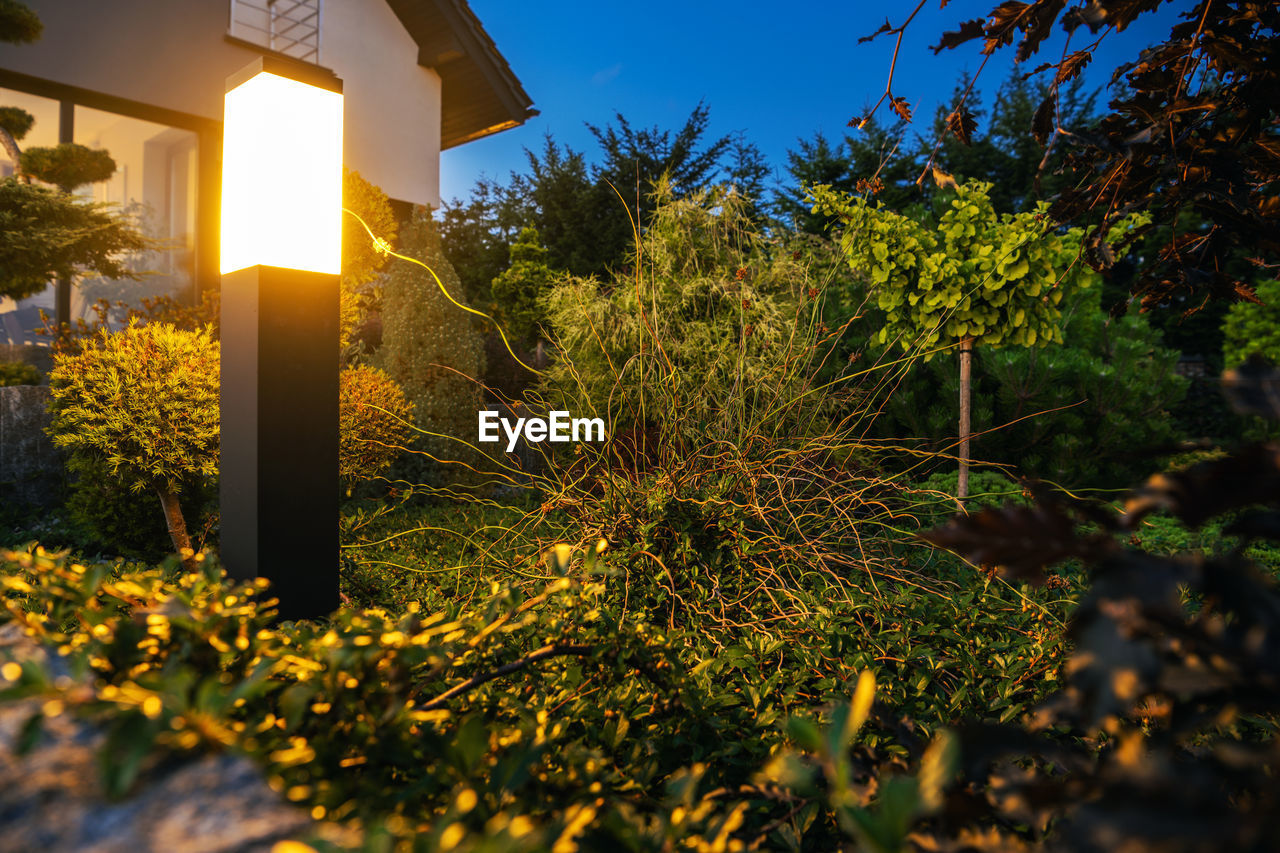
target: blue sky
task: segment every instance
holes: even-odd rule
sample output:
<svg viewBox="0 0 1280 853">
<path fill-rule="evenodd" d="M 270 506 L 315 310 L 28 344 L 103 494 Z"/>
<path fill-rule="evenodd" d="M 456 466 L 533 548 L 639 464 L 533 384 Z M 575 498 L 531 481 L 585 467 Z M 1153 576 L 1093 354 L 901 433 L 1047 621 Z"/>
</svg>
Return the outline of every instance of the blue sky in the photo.
<svg viewBox="0 0 1280 853">
<path fill-rule="evenodd" d="M 896 26 L 914 4 L 854 2 L 777 2 L 703 0 L 628 2 L 573 0 L 470 0 L 471 6 L 542 113 L 524 126 L 444 152 L 441 161 L 442 199 L 466 198 L 480 174 L 505 180 L 510 171 L 526 167 L 522 148 L 540 149 L 546 133 L 595 159 L 597 146 L 584 123 L 604 125 L 619 111 L 636 127 L 679 128 L 700 99 L 710 107 L 710 138 L 741 131 L 762 150 L 775 174 L 783 174 L 787 149 L 818 131 L 839 139 L 850 117 L 878 99 L 884 88 L 894 41 L 883 37 L 869 44 L 857 45 L 857 38 L 878 29 L 887 14 Z M 976 71 L 981 61 L 978 40 L 935 56 L 929 49 L 941 32 L 989 11 L 995 0 L 954 0 L 942 11 L 937 0 L 929 0 L 905 36 L 894 81 L 895 94 L 908 98 L 915 110 L 915 124 L 925 133 L 938 102 L 948 100 L 962 71 Z M 1105 37 L 1085 78 L 1092 87 L 1104 85 L 1116 65 L 1164 36 L 1190 0 L 1174 0 L 1128 29 Z M 988 104 L 1012 67 L 1012 50 L 1004 49 L 987 64 L 979 83 Z M 1061 54 L 1063 37 L 1057 31 L 1026 70 Z M 1082 31 L 1073 39 L 1073 49 L 1086 40 Z"/>
</svg>

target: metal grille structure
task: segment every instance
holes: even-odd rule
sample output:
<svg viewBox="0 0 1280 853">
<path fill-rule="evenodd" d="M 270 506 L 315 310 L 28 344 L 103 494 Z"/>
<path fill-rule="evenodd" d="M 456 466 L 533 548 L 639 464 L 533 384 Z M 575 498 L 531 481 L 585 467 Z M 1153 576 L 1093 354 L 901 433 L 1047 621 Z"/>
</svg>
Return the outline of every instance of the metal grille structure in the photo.
<svg viewBox="0 0 1280 853">
<path fill-rule="evenodd" d="M 316 64 L 320 64 L 320 35 L 323 0 L 231 0 L 230 35 L 297 59 Z"/>
</svg>

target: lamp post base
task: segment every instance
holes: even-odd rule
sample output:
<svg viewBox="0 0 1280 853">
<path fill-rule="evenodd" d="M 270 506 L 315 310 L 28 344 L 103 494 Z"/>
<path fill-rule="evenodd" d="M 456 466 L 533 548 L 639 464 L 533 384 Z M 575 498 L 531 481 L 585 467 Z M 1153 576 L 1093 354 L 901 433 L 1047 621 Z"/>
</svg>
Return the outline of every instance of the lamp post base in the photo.
<svg viewBox="0 0 1280 853">
<path fill-rule="evenodd" d="M 270 266 L 254 266 L 223 275 L 221 301 L 221 434 L 220 463 L 221 557 L 229 575 L 235 579 L 269 578 L 281 619 L 318 618 L 329 614 L 339 605 L 338 478 L 339 276 Z"/>
</svg>

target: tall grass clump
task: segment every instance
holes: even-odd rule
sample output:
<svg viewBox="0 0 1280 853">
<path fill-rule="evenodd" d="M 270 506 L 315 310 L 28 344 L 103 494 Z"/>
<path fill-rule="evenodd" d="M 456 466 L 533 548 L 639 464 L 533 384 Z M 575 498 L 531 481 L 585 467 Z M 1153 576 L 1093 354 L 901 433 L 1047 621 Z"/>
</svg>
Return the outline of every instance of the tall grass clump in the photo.
<svg viewBox="0 0 1280 853">
<path fill-rule="evenodd" d="M 566 278 L 550 291 L 546 308 L 556 357 L 527 408 L 536 414 L 557 410 L 605 420 L 607 440 L 601 444 L 552 445 L 539 484 L 547 507 L 569 516 L 581 541 L 610 540 L 628 578 L 624 596 L 670 628 L 693 628 L 721 641 L 762 632 L 812 643 L 816 621 L 833 598 L 855 603 L 893 590 L 934 584 L 905 571 L 891 541 L 907 517 L 899 488 L 877 473 L 875 458 L 885 450 L 861 440 L 870 414 L 846 363 L 835 363 L 842 329 L 827 327 L 824 296 L 833 268 L 821 251 L 761 232 L 744 197 L 723 189 L 677 200 L 659 186 L 655 214 L 638 241 L 631 263 L 608 278 Z"/>
</svg>

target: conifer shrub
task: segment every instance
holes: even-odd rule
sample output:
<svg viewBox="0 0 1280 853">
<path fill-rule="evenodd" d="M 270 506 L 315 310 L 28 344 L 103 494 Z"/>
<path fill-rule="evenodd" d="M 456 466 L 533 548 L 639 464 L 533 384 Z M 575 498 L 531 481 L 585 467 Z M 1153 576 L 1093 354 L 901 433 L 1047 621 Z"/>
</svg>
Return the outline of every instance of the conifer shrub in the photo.
<svg viewBox="0 0 1280 853">
<path fill-rule="evenodd" d="M 400 453 L 411 432 L 412 409 L 402 389 L 383 371 L 366 365 L 345 368 L 339 375 L 340 413 L 339 476 L 349 495 L 358 482 L 373 479 L 386 470 Z"/>
<path fill-rule="evenodd" d="M 370 361 L 387 373 L 403 390 L 414 409 L 414 423 L 422 432 L 414 446 L 423 453 L 414 459 L 426 462 L 405 473 L 409 476 L 420 476 L 431 486 L 470 481 L 467 469 L 455 462 L 470 463 L 477 457 L 468 442 L 473 442 L 481 396 L 477 381 L 484 369 L 483 344 L 470 315 L 451 300 L 463 303 L 461 285 L 455 272 L 443 254 L 440 241 L 426 209 L 419 209 L 400 235 L 402 253 L 425 263 L 440 278 L 440 285 L 429 270 L 399 258 L 393 262 L 382 293 L 383 343 Z"/>
<path fill-rule="evenodd" d="M 1229 368 L 1237 367 L 1254 354 L 1280 365 L 1280 280 L 1271 280 L 1259 284 L 1255 292 L 1261 304 L 1243 301 L 1238 302 L 1230 307 L 1223 325 L 1224 339 L 1223 352 L 1225 365 Z"/>
<path fill-rule="evenodd" d="M 342 226 L 342 267 L 340 281 L 340 345 L 346 353 L 354 354 L 360 347 L 354 340 L 358 331 L 370 317 L 379 313 L 381 301 L 380 274 L 387 262 L 387 255 L 379 249 L 369 232 L 388 245 L 395 244 L 398 224 L 388 198 L 381 188 L 369 182 L 358 171 L 343 169 L 343 204 L 345 208 Z"/>
<path fill-rule="evenodd" d="M 69 450 L 68 469 L 85 479 L 105 474 L 133 492 L 153 492 L 159 499 L 173 547 L 181 555 L 194 551 L 178 497 L 193 480 L 215 477 L 218 457 L 219 346 L 208 330 L 184 331 L 167 324 L 139 325 L 135 322 L 119 333 L 101 333 L 76 354 L 58 354 L 50 379 L 52 418 L 49 431 L 55 445 Z"/>
<path fill-rule="evenodd" d="M 510 248 L 510 265 L 490 283 L 494 318 L 503 328 L 512 341 L 529 345 L 545 338 L 545 299 L 557 274 L 546 264 L 547 249 L 541 245 L 539 233 L 534 226 L 526 226 L 520 233 Z"/>
<path fill-rule="evenodd" d="M 40 383 L 41 375 L 38 369 L 34 366 L 24 362 L 0 362 L 0 387 L 8 386 L 35 385 Z"/>
</svg>

